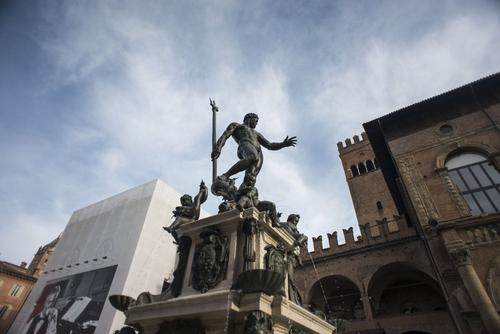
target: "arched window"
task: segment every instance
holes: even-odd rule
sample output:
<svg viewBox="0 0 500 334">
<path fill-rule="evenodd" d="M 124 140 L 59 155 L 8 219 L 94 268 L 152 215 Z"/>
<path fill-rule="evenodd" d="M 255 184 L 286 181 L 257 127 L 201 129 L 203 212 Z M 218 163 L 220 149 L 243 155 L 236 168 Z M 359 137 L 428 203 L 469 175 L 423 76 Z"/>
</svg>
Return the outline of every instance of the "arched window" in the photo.
<svg viewBox="0 0 500 334">
<path fill-rule="evenodd" d="M 362 174 L 366 174 L 367 172 L 366 168 L 364 164 L 364 162 L 363 164 L 362 162 L 358 164 L 359 173 Z"/>
<path fill-rule="evenodd" d="M 356 165 L 353 165 L 350 167 L 353 177 L 355 177 L 359 175 L 358 169 L 357 169 Z"/>
<path fill-rule="evenodd" d="M 375 170 L 374 164 L 371 160 L 367 160 L 366 162 L 366 166 L 369 173 L 370 172 L 374 170 Z"/>
<path fill-rule="evenodd" d="M 486 157 L 480 154 L 472 152 L 464 152 L 448 159 L 445 165 L 448 169 L 448 173 L 450 177 L 459 188 L 471 211 L 471 215 L 479 215 L 483 213 L 494 213 L 500 211 L 500 174 Z"/>
</svg>

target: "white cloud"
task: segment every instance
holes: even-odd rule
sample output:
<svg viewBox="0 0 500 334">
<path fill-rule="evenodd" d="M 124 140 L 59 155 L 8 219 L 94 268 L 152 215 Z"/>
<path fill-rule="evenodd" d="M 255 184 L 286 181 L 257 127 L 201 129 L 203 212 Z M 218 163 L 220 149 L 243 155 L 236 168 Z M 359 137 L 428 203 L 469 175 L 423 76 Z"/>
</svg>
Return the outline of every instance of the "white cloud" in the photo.
<svg viewBox="0 0 500 334">
<path fill-rule="evenodd" d="M 330 120 L 330 127 L 340 133 L 342 137 L 351 137 L 350 131 L 360 124 L 408 105 L 433 96 L 480 78 L 500 69 L 500 63 L 495 55 L 497 47 L 495 41 L 500 41 L 500 25 L 492 14 L 488 15 L 492 17 L 482 17 L 462 15 L 451 18 L 441 27 L 416 39 L 409 38 L 405 43 L 386 41 L 382 36 L 373 38 L 368 44 L 361 60 L 342 67 L 333 64 L 323 72 L 322 87 L 315 102 L 318 111 L 317 118 L 323 119 L 326 112 Z"/>
<path fill-rule="evenodd" d="M 219 135 L 230 122 L 241 122 L 244 114 L 254 112 L 260 115 L 259 131 L 271 141 L 282 141 L 286 135 L 298 135 L 298 146 L 277 152 L 264 151 L 265 161 L 258 183 L 261 200 L 273 200 L 285 216 L 295 211 L 300 214 L 302 229 L 312 237 L 356 224 L 343 172 L 337 157 L 336 141 L 361 133 L 361 123 L 499 70 L 500 34 L 498 15 L 483 4 L 474 11 L 459 12 L 456 6 L 445 5 L 442 15 L 423 23 L 404 17 L 414 9 L 420 14 L 434 11 L 432 1 L 420 6 L 409 4 L 397 9 L 383 4 L 373 12 L 347 1 L 330 11 L 305 8 L 272 6 L 267 2 L 253 3 L 249 9 L 228 0 L 205 6 L 186 2 L 125 2 L 62 3 L 43 6 L 44 20 L 36 37 L 48 61 L 45 81 L 51 85 L 32 88 L 44 92 L 33 96 L 33 108 L 41 108 L 40 117 L 53 117 L 50 108 L 66 109 L 67 98 L 75 99 L 65 119 L 53 118 L 54 132 L 20 139 L 4 150 L 9 166 L 0 169 L 9 175 L 1 190 L 16 189 L 1 219 L 9 222 L 7 227 L 2 226 L 0 243 L 10 250 L 8 259 L 16 262 L 22 252 L 14 240 L 24 235 L 35 248 L 53 238 L 62 230 L 72 211 L 135 185 L 160 177 L 182 192 L 194 193 L 200 179 L 211 180 L 210 143 L 211 113 L 207 98 L 215 98 L 220 108 L 218 119 Z M 236 161 L 236 145 L 229 139 L 219 161 L 219 174 Z M 205 208 L 215 213 L 219 200 L 211 196 Z M 47 197 L 40 206 L 33 205 L 42 191 Z M 319 17 L 307 17 L 309 12 Z"/>
</svg>

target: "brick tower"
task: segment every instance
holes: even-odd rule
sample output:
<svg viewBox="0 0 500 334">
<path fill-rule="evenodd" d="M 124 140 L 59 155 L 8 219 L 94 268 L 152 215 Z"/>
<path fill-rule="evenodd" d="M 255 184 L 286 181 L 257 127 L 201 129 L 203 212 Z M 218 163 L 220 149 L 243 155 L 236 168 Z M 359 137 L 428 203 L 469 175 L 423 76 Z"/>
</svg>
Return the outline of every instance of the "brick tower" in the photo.
<svg viewBox="0 0 500 334">
<path fill-rule="evenodd" d="M 389 233 L 398 228 L 393 222 L 398 218 L 398 212 L 392 198 L 369 141 L 364 131 L 359 139 L 359 135 L 355 135 L 352 140 L 349 138 L 345 140 L 345 144 L 339 141 L 337 145 L 348 185 L 351 195 L 360 229 L 369 229 L 371 236 L 375 237 L 381 234 L 378 225 L 385 223 L 388 225 Z"/>
</svg>

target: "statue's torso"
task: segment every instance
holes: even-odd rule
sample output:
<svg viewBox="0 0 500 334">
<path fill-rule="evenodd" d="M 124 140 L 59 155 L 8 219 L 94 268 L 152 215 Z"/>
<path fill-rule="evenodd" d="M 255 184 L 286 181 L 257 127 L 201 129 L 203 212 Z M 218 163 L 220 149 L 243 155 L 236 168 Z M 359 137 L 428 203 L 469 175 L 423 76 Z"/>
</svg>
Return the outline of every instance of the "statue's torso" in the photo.
<svg viewBox="0 0 500 334">
<path fill-rule="evenodd" d="M 232 135 L 233 139 L 239 144 L 244 142 L 248 142 L 252 144 L 257 148 L 261 147 L 260 146 L 258 139 L 258 132 L 248 126 L 244 124 L 238 124 L 235 129 Z"/>
</svg>

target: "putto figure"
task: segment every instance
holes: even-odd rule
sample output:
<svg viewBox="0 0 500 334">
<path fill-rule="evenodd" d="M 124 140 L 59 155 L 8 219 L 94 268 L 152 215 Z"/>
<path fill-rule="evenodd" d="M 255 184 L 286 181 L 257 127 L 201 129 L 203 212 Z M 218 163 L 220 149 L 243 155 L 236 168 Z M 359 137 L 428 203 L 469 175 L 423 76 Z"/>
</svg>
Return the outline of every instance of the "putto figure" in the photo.
<svg viewBox="0 0 500 334">
<path fill-rule="evenodd" d="M 244 116 L 243 124 L 235 123 L 230 124 L 218 140 L 215 145 L 211 155 L 212 160 L 216 160 L 220 155 L 222 148 L 229 137 L 233 137 L 238 145 L 237 155 L 240 160 L 233 165 L 227 172 L 217 177 L 214 183 L 226 182 L 231 176 L 240 172 L 245 171 L 245 177 L 249 179 L 251 178 L 255 179 L 260 171 L 263 161 L 262 146 L 270 150 L 279 150 L 283 148 L 296 145 L 297 141 L 295 136 L 289 138 L 288 135 L 282 142 L 274 143 L 269 142 L 265 137 L 255 130 L 258 120 L 258 116 L 253 113 L 249 113 Z M 216 195 L 221 196 L 217 191 L 211 190 Z"/>
<path fill-rule="evenodd" d="M 198 193 L 193 200 L 191 196 L 187 194 L 184 195 L 180 198 L 181 206 L 177 206 L 173 212 L 173 215 L 175 218 L 174 222 L 169 226 L 164 228 L 167 232 L 171 233 L 175 240 L 178 241 L 177 230 L 181 225 L 194 221 L 199 219 L 200 213 L 200 209 L 201 205 L 207 200 L 208 196 L 208 190 L 203 181 L 201 182 Z"/>
</svg>

